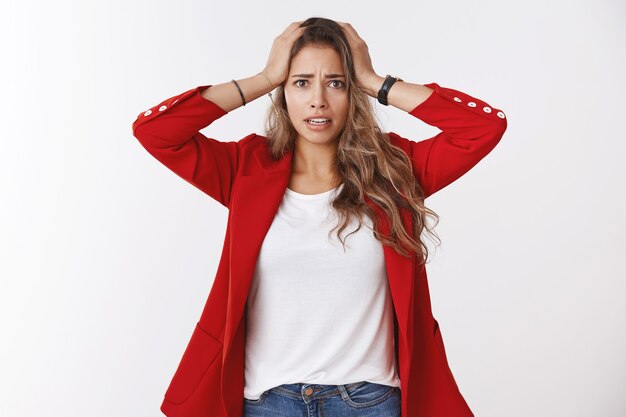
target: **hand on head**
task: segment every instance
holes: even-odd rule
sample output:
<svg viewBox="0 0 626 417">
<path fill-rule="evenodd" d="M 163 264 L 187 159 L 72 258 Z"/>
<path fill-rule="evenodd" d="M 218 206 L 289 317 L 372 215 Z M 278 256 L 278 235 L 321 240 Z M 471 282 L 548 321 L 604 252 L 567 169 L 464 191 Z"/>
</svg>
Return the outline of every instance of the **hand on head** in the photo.
<svg viewBox="0 0 626 417">
<path fill-rule="evenodd" d="M 289 58 L 290 52 L 294 43 L 302 34 L 306 27 L 298 27 L 304 21 L 298 21 L 290 24 L 274 41 L 265 67 L 262 72 L 271 80 L 273 88 L 283 83 L 288 75 L 289 65 Z"/>
<path fill-rule="evenodd" d="M 288 75 L 289 69 L 289 56 L 294 43 L 303 33 L 306 27 L 301 27 L 302 21 L 297 21 L 291 23 L 274 41 L 265 67 L 262 72 L 268 77 L 272 84 L 273 89 L 284 82 Z M 357 79 L 357 83 L 362 86 L 366 85 L 367 80 L 377 76 L 373 68 L 367 44 L 358 34 L 350 23 L 342 22 L 337 22 L 343 30 L 348 41 L 353 58 L 355 73 Z"/>
<path fill-rule="evenodd" d="M 337 22 L 342 28 L 348 40 L 353 57 L 356 79 L 357 77 L 357 83 L 363 86 L 366 85 L 366 80 L 373 76 L 377 76 L 373 68 L 372 63 L 367 44 L 365 42 L 358 34 L 351 24 L 342 22 Z"/>
</svg>

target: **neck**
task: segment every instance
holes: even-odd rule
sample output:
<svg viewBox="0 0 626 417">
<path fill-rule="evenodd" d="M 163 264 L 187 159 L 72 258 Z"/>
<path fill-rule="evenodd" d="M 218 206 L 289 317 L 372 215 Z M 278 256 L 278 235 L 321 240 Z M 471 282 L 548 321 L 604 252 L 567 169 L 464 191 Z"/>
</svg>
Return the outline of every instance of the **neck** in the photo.
<svg viewBox="0 0 626 417">
<path fill-rule="evenodd" d="M 292 174 L 323 180 L 337 177 L 336 161 L 337 145 L 336 141 L 324 144 L 316 144 L 297 138 L 295 144 L 292 165 Z"/>
</svg>

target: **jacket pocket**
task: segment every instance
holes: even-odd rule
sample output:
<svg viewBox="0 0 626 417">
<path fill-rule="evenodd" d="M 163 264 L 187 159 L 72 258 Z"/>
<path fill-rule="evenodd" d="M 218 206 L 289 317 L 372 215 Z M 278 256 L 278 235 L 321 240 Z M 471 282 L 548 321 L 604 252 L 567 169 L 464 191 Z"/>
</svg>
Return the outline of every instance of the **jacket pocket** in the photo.
<svg viewBox="0 0 626 417">
<path fill-rule="evenodd" d="M 165 398 L 169 401 L 175 404 L 180 404 L 186 401 L 193 393 L 210 367 L 216 363 L 223 346 L 221 342 L 205 331 L 196 323 L 193 333 L 176 371 L 165 394 Z"/>
</svg>

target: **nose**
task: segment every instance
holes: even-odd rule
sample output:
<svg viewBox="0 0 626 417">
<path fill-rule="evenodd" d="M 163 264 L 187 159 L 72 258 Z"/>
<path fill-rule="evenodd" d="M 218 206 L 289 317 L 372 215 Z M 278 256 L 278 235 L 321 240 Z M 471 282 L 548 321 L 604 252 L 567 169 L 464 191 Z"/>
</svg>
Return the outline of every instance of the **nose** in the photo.
<svg viewBox="0 0 626 417">
<path fill-rule="evenodd" d="M 324 87 L 319 85 L 315 85 L 317 86 L 312 89 L 313 90 L 310 102 L 310 108 L 326 108 L 327 104 L 325 96 Z"/>
</svg>

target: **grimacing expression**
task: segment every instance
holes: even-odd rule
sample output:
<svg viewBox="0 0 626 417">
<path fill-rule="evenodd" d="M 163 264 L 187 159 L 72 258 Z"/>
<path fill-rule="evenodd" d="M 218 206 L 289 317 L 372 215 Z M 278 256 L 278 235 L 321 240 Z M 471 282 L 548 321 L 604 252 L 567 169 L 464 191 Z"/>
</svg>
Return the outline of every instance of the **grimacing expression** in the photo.
<svg viewBox="0 0 626 417">
<path fill-rule="evenodd" d="M 297 141 L 304 140 L 317 144 L 327 144 L 335 141 L 346 123 L 349 106 L 349 96 L 346 85 L 346 79 L 340 55 L 332 47 L 317 45 L 310 45 L 304 47 L 293 57 L 284 90 L 287 109 L 290 119 L 297 133 Z M 312 117 L 331 119 L 324 129 L 314 130 L 309 127 L 307 120 Z"/>
</svg>

